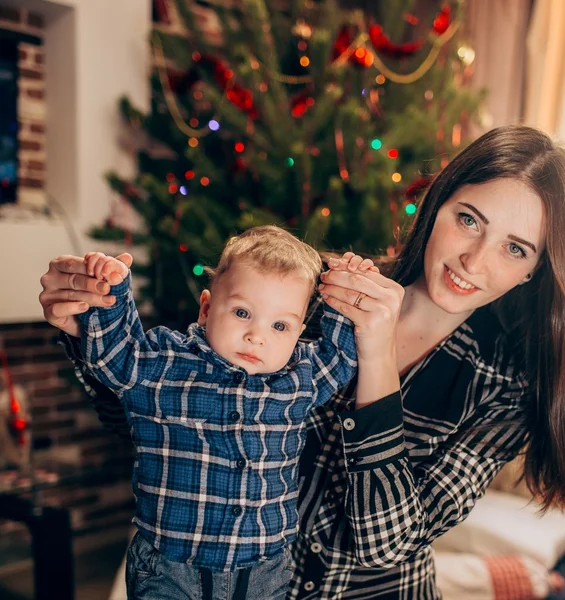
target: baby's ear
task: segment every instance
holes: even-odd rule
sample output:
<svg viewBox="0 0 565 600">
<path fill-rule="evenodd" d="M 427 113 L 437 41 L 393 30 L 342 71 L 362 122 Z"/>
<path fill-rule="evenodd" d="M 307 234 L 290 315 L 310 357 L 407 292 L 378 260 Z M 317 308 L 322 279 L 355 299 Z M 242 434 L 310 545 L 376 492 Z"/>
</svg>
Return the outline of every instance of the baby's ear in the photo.
<svg viewBox="0 0 565 600">
<path fill-rule="evenodd" d="M 197 321 L 199 325 L 203 326 L 206 324 L 211 303 L 211 292 L 206 289 L 202 291 L 200 298 L 200 306 L 199 313 Z"/>
<path fill-rule="evenodd" d="M 303 333 L 306 328 L 306 324 L 302 324 L 301 329 L 300 336 Z"/>
</svg>

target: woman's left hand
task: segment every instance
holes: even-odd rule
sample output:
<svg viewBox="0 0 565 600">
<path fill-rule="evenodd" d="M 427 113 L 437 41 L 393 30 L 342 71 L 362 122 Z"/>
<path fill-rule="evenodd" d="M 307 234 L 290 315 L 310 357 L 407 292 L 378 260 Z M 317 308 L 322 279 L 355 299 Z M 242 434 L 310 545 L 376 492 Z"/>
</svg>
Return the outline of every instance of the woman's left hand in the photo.
<svg viewBox="0 0 565 600">
<path fill-rule="evenodd" d="M 328 263 L 331 270 L 322 273 L 321 277 L 323 284 L 319 286 L 319 291 L 330 306 L 354 322 L 358 356 L 360 360 L 396 360 L 396 329 L 404 295 L 404 288 L 392 280 L 380 274 L 379 270 L 370 259 L 366 259 L 347 251 L 340 260 L 331 258 Z"/>
</svg>

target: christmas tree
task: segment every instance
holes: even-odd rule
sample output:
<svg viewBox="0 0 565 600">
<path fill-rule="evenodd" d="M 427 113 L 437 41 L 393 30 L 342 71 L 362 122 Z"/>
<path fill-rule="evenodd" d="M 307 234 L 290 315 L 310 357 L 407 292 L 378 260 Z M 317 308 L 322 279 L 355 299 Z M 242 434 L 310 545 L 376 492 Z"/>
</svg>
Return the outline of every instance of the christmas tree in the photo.
<svg viewBox="0 0 565 600">
<path fill-rule="evenodd" d="M 111 172 L 107 179 L 114 190 L 143 218 L 143 231 L 134 232 L 111 216 L 92 236 L 147 246 L 149 263 L 137 270 L 148 278 L 142 292 L 151 302 L 158 322 L 182 328 L 195 317 L 199 290 L 205 285 L 204 266 L 215 263 L 228 237 L 251 226 L 274 223 L 286 227 L 318 249 L 349 250 L 367 254 L 395 253 L 398 233 L 414 214 L 418 197 L 433 175 L 462 147 L 481 98 L 467 87 L 474 52 L 460 41 L 462 3 L 436 4 L 432 13 L 417 14 L 422 4 L 412 1 L 380 2 L 366 10 L 346 8 L 333 0 L 276 2 L 245 0 L 227 6 L 221 1 L 206 7 L 186 0 L 157 0 L 154 5 L 156 20 L 151 39 L 154 60 L 151 111 L 143 115 L 124 97 L 120 102 L 121 111 L 138 142 L 138 175 L 130 182 Z M 217 18 L 218 31 L 201 30 L 202 10 Z"/>
</svg>

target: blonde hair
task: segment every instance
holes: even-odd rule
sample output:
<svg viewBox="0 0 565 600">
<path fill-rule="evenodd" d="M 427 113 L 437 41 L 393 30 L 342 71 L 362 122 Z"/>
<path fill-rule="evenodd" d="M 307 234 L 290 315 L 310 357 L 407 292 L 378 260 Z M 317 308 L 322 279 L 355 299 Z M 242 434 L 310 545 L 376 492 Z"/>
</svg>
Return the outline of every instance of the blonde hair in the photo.
<svg viewBox="0 0 565 600">
<path fill-rule="evenodd" d="M 322 261 L 317 251 L 307 244 L 301 241 L 287 231 L 277 226 L 259 226 L 248 230 L 238 236 L 232 237 L 225 246 L 216 269 L 205 268 L 210 277 L 211 285 L 235 263 L 242 262 L 264 273 L 268 272 L 283 275 L 294 273 L 308 282 L 311 295 L 314 291 L 322 268 Z"/>
</svg>

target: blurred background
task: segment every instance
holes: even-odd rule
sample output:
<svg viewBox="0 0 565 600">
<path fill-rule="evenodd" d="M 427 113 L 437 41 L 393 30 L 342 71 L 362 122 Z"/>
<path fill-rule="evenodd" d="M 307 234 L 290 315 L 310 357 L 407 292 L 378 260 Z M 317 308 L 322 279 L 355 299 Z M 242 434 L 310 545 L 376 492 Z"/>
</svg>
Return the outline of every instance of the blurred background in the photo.
<svg viewBox="0 0 565 600">
<path fill-rule="evenodd" d="M 134 506 L 130 484 L 132 453 L 130 444 L 103 428 L 57 342 L 57 332 L 42 320 L 39 278 L 56 255 L 130 251 L 135 256 L 135 281 L 145 321 L 183 329 L 195 318 L 206 265 L 213 265 L 229 235 L 255 225 L 274 223 L 285 226 L 318 248 L 393 255 L 432 176 L 468 143 L 489 128 L 523 122 L 565 139 L 565 2 L 561 0 L 226 0 L 0 0 L 0 533 L 0 597 L 8 599 L 126 599 L 119 568 L 126 548 Z M 436 548 L 438 577 L 446 599 L 546 598 L 557 586 L 565 548 L 565 516 L 552 511 L 540 519 L 535 501 L 522 486 L 513 485 L 521 466 L 510 464 L 464 524 L 440 540 Z"/>
</svg>

